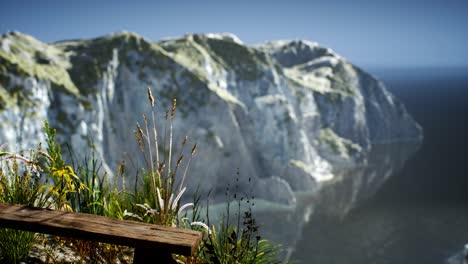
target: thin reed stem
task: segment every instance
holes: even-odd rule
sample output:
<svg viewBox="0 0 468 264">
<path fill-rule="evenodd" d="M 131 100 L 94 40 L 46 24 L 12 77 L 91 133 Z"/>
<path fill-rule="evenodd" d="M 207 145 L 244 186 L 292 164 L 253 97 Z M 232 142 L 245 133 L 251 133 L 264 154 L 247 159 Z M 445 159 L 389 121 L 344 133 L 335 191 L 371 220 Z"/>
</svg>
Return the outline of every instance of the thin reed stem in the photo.
<svg viewBox="0 0 468 264">
<path fill-rule="evenodd" d="M 179 193 L 183 187 L 184 182 L 190 165 L 192 158 L 195 153 L 197 146 L 197 144 L 195 144 L 192 149 L 190 157 L 188 161 L 182 177 L 182 179 L 179 186 Z"/>
<path fill-rule="evenodd" d="M 154 107 L 152 113 L 153 131 L 155 147 L 156 161 L 156 165 L 158 168 L 160 164 L 159 157 L 159 153 L 158 136 L 157 129 L 155 121 L 155 116 Z M 161 178 L 159 174 L 158 173 L 158 178 L 160 184 L 161 182 Z"/>
<path fill-rule="evenodd" d="M 167 124 L 168 120 L 169 110 L 166 109 L 165 116 L 164 128 L 163 147 L 163 153 L 162 153 L 164 158 L 161 164 L 164 168 L 167 161 L 166 158 L 167 158 L 165 152 L 166 152 L 167 136 Z M 161 170 L 161 175 L 163 176 L 162 181 L 161 183 L 160 181 L 160 186 L 166 186 L 166 182 L 167 180 L 165 176 L 164 178 L 164 170 Z"/>
<path fill-rule="evenodd" d="M 153 172 L 154 168 L 154 162 L 152 156 L 153 156 L 152 151 L 151 144 L 151 140 L 149 132 L 148 123 L 147 118 L 145 114 L 142 114 L 145 126 L 145 132 L 146 132 L 145 136 L 147 144 L 149 157 L 150 163 L 150 167 Z"/>
</svg>

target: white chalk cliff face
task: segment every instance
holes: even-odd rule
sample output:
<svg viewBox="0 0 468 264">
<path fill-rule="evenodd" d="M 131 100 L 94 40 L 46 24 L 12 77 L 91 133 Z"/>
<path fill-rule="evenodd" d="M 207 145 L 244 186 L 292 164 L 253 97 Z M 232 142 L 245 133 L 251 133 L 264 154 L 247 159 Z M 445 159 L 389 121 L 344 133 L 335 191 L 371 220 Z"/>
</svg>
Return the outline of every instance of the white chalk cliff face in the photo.
<svg viewBox="0 0 468 264">
<path fill-rule="evenodd" d="M 298 203 L 298 193 L 309 193 L 315 197 L 327 189 L 323 197 L 330 196 L 330 186 L 341 186 L 343 207 L 348 209 L 369 191 L 369 186 L 379 185 L 406 159 L 415 148 L 395 156 L 387 155 L 380 165 L 369 167 L 374 147 L 383 144 L 407 142 L 421 143 L 422 129 L 407 112 L 403 104 L 388 91 L 381 82 L 330 50 L 310 41 L 275 41 L 257 46 L 247 46 L 232 34 L 190 34 L 178 39 L 151 42 L 133 33 L 117 33 L 90 40 L 75 40 L 46 44 L 24 34 L 12 32 L 0 36 L 0 143 L 7 143 L 10 150 L 27 150 L 43 140 L 43 120 L 47 119 L 58 131 L 60 142 L 69 144 L 80 155 L 89 154 L 90 145 L 109 171 L 116 171 L 119 161 L 132 155 L 136 161 L 137 145 L 133 135 L 134 125 L 141 120 L 141 113 L 149 113 L 151 109 L 146 92 L 148 86 L 153 87 L 160 113 L 164 113 L 173 98 L 177 98 L 178 107 L 174 129 L 181 140 L 186 133 L 199 146 L 188 177 L 192 192 L 199 183 L 203 192 L 213 188 L 215 194 L 223 195 L 226 183 L 236 178 L 236 168 L 240 169 L 240 182 L 245 182 L 259 200 L 291 206 Z M 336 209 L 336 202 L 326 205 Z M 300 215 L 311 210 L 302 208 Z M 248 184 L 247 178 L 252 178 L 252 185 Z"/>
</svg>

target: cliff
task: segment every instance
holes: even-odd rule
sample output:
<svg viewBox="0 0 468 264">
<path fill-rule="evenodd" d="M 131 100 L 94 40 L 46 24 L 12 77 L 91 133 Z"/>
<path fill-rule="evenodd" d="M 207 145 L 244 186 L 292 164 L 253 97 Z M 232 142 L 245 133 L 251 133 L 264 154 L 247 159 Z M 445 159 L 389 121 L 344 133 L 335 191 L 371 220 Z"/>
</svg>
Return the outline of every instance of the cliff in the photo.
<svg viewBox="0 0 468 264">
<path fill-rule="evenodd" d="M 133 136 L 134 124 L 141 119 L 141 114 L 150 112 L 146 91 L 148 86 L 153 88 L 159 110 L 162 115 L 173 98 L 177 98 L 178 110 L 174 128 L 179 140 L 186 134 L 200 146 L 190 173 L 191 185 L 201 184 L 202 192 L 214 188 L 216 193 L 222 193 L 227 180 L 234 177 L 236 167 L 240 168 L 241 183 L 248 178 L 254 179 L 253 191 L 258 198 L 281 204 L 294 204 L 296 192 L 314 192 L 325 183 L 337 180 L 341 171 L 367 166 L 374 144 L 422 141 L 422 130 L 405 109 L 404 105 L 387 90 L 381 82 L 344 59 L 331 50 L 309 41 L 275 41 L 256 46 L 245 46 L 236 36 L 229 34 L 190 34 L 181 38 L 152 42 L 133 33 L 123 32 L 87 40 L 72 40 L 47 44 L 19 32 L 10 32 L 0 36 L 0 143 L 7 143 L 10 149 L 18 151 L 35 147 L 44 137 L 42 130 L 43 120 L 47 119 L 58 131 L 59 140 L 70 145 L 79 156 L 89 154 L 89 149 L 93 149 L 109 172 L 114 171 L 121 159 L 132 157 L 139 151 Z M 364 186 L 355 186 L 357 195 Z"/>
</svg>

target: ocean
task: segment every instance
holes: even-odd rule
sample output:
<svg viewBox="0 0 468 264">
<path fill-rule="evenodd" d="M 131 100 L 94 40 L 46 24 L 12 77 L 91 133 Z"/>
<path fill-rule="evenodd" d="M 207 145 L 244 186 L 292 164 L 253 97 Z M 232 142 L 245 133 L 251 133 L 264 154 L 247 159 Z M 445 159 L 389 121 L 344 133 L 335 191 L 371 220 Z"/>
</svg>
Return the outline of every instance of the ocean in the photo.
<svg viewBox="0 0 468 264">
<path fill-rule="evenodd" d="M 302 238 L 298 243 L 292 257 L 302 263 L 345 263 L 349 264 L 386 263 L 447 263 L 448 259 L 459 253 L 468 242 L 468 78 L 468 68 L 428 68 L 380 69 L 366 69 L 385 83 L 386 87 L 406 105 L 408 111 L 424 129 L 424 142 L 417 152 L 406 163 L 404 167 L 393 175 L 375 194 L 342 218 L 325 217 L 312 219 L 304 228 Z"/>
</svg>

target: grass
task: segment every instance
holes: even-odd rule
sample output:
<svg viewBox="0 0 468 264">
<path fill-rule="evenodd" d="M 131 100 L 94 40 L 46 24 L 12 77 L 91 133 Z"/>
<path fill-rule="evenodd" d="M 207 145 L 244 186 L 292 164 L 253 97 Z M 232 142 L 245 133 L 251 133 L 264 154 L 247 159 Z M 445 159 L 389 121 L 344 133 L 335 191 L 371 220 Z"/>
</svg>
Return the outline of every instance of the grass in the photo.
<svg viewBox="0 0 468 264">
<path fill-rule="evenodd" d="M 0 159 L 4 161 L 0 169 L 0 202 L 5 203 L 31 205 L 29 206 L 50 207 L 44 186 L 38 174 L 38 168 L 33 159 L 39 158 L 35 153 L 31 152 L 32 158 L 26 158 L 20 155 L 15 155 L 8 152 L 0 152 Z M 27 257 L 32 246 L 36 240 L 36 234 L 29 232 L 16 230 L 5 228 L 0 228 L 0 250 L 4 262 L 11 263 L 18 263 Z"/>
<path fill-rule="evenodd" d="M 199 253 L 198 260 L 202 263 L 215 263 L 224 264 L 237 263 L 241 264 L 248 263 L 254 264 L 267 263 L 282 263 L 278 258 L 281 251 L 280 246 L 261 238 L 259 231 L 259 226 L 253 216 L 252 209 L 255 205 L 254 200 L 254 196 L 244 193 L 240 193 L 239 186 L 239 174 L 234 185 L 234 190 L 231 190 L 229 183 L 226 189 L 226 210 L 221 216 L 217 230 L 214 224 L 210 227 L 209 211 L 209 205 L 206 206 L 206 215 L 208 232 L 204 240 Z M 249 184 L 252 179 L 249 178 Z M 234 205 L 234 211 L 231 209 Z"/>
<path fill-rule="evenodd" d="M 26 77 L 33 76 L 39 79 L 49 80 L 53 84 L 52 87 L 57 90 L 71 95 L 78 96 L 79 90 L 73 82 L 65 69 L 68 67 L 67 62 L 60 50 L 52 46 L 48 46 L 29 36 L 15 33 L 9 33 L 0 37 L 0 39 L 10 39 L 10 53 L 3 50 L 0 51 L 0 74 L 5 79 L 11 72 L 16 76 Z M 52 62 L 48 57 L 57 58 Z"/>
<path fill-rule="evenodd" d="M 28 257 L 29 252 L 36 240 L 36 234 L 34 233 L 24 231 L 5 228 L 1 228 L 0 231 L 0 248 L 4 262 L 9 263 L 18 263 Z"/>
<path fill-rule="evenodd" d="M 111 182 L 101 163 L 92 153 L 79 163 L 74 157 L 69 165 L 63 158 L 61 147 L 56 144 L 56 132 L 45 122 L 44 129 L 47 136 L 45 151 L 40 145 L 25 158 L 24 153 L 16 154 L 0 150 L 0 202 L 18 204 L 99 215 L 120 219 L 128 219 L 162 225 L 203 231 L 205 235 L 197 253 L 193 257 L 173 256 L 182 263 L 279 263 L 280 247 L 261 238 L 252 212 L 253 198 L 248 196 L 228 196 L 226 211 L 219 223 L 212 224 L 208 216 L 209 206 L 207 201 L 205 220 L 201 216 L 201 196 L 196 192 L 192 202 L 181 204 L 185 190 L 191 187 L 185 185 L 189 172 L 190 164 L 197 148 L 196 144 L 189 146 L 188 136 L 179 145 L 173 142 L 173 124 L 178 106 L 174 99 L 171 108 L 162 113 L 164 124 L 159 128 L 155 121 L 158 114 L 152 91 L 148 88 L 148 99 L 152 109 L 150 116 L 142 114 L 142 123 L 137 123 L 134 133 L 139 149 L 143 166 L 137 170 L 134 182 L 127 182 L 125 160 L 116 170 L 116 174 Z M 48 255 L 46 262 L 51 263 L 57 262 L 52 252 L 61 247 L 71 249 L 83 262 L 102 263 L 130 263 L 132 251 L 127 247 L 60 237 L 40 236 L 29 232 L 0 228 L 0 261 L 11 263 L 19 263 L 27 259 L 33 245 L 40 243 Z M 237 205 L 237 212 L 230 212 L 233 204 Z M 191 209 L 190 215 L 186 209 Z M 230 221 L 234 217 L 237 221 Z M 70 151 L 72 157 L 76 156 Z"/>
</svg>

